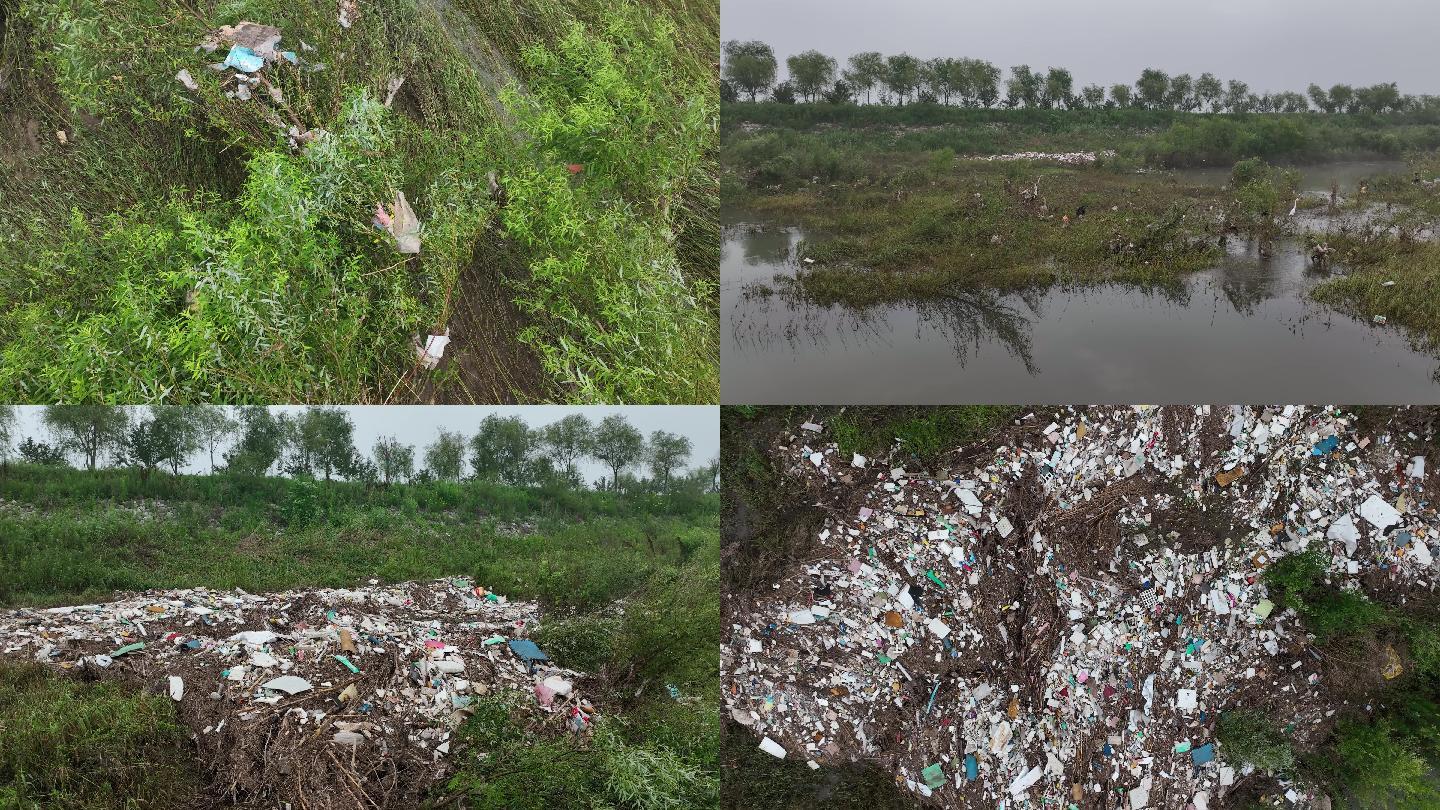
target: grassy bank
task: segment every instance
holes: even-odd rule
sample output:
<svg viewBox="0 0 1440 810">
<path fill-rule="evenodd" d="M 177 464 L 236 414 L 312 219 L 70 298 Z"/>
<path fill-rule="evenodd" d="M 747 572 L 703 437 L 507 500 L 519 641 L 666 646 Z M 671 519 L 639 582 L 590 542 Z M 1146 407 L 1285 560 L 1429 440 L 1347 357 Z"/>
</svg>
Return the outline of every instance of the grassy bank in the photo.
<svg viewBox="0 0 1440 810">
<path fill-rule="evenodd" d="M 711 402 L 718 391 L 715 246 L 716 3 L 603 4 L 587 0 L 535 0 L 499 5 L 460 0 L 384 0 L 364 4 L 349 28 L 341 26 L 333 0 L 176 3 L 171 0 L 5 1 L 0 98 L 7 110 L 0 182 L 8 191 L 0 226 L 0 386 L 22 401 L 384 401 L 389 400 Z M 206 35 L 243 19 L 278 27 L 297 61 L 267 64 L 251 99 L 236 98 L 233 74 L 206 67 L 223 57 L 195 51 Z M 371 221 L 378 203 L 390 204 L 403 191 L 422 224 L 420 255 L 406 257 Z M 452 328 L 449 362 L 434 374 L 417 367 L 413 340 Z"/>
<path fill-rule="evenodd" d="M 1440 158 L 1432 156 L 1412 160 L 1413 177 L 1389 177 L 1375 184 L 1373 202 L 1386 204 L 1388 212 L 1368 228 L 1330 235 L 1325 241 L 1349 271 L 1346 275 L 1318 287 L 1312 294 L 1316 299 L 1369 320 L 1379 316 L 1406 329 L 1414 342 L 1432 352 L 1440 350 L 1440 246 L 1432 237 L 1440 216 L 1440 189 L 1413 181 L 1418 178 L 1429 181 L 1440 175 Z"/>
<path fill-rule="evenodd" d="M 512 598 L 540 600 L 545 614 L 535 638 L 559 665 L 587 670 L 594 678 L 587 691 L 603 714 L 594 739 L 535 736 L 500 697 L 485 702 L 457 733 L 455 772 L 435 787 L 429 806 L 485 808 L 647 808 L 714 805 L 718 792 L 718 648 L 719 618 L 718 495 L 632 496 L 560 489 L 534 490 L 476 483 L 375 486 L 269 478 L 139 476 L 127 471 L 60 471 L 11 464 L 0 485 L 0 605 L 47 605 L 105 600 L 116 590 L 205 586 L 253 591 L 466 575 Z M 0 758 L 0 805 L 21 807 L 160 808 L 219 806 L 168 700 L 8 665 L 0 675 L 0 727 L 8 739 Z M 100 784 L 93 774 L 124 762 L 145 764 Z M 123 718 L 120 724 L 92 722 L 99 716 Z"/>
</svg>

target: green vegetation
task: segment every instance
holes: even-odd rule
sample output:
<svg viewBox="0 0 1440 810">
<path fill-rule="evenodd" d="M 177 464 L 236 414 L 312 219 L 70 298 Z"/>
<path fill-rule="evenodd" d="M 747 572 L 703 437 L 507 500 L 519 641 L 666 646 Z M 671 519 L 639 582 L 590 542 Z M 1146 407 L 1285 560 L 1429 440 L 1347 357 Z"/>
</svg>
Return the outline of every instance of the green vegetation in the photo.
<svg viewBox="0 0 1440 810">
<path fill-rule="evenodd" d="M 1440 788 L 1431 781 L 1436 759 L 1427 760 L 1420 752 L 1414 740 L 1400 731 L 1387 719 L 1383 717 L 1371 723 L 1345 722 L 1338 727 L 1333 745 L 1312 759 L 1309 766 L 1317 777 L 1340 794 L 1354 800 L 1358 806 L 1366 808 L 1388 808 L 1392 810 L 1423 810 L 1440 804 Z M 1440 726 L 1432 725 L 1428 731 L 1432 736 L 1440 732 Z"/>
<path fill-rule="evenodd" d="M 1367 598 L 1363 593 L 1331 587 L 1322 583 L 1326 557 L 1321 549 L 1309 549 L 1303 553 L 1286 555 L 1264 572 L 1264 581 L 1280 606 L 1294 610 L 1303 618 L 1306 628 L 1323 641 L 1344 634 L 1364 633 L 1375 627 L 1393 621 L 1385 607 Z"/>
<path fill-rule="evenodd" d="M 652 402 L 713 402 L 718 388 L 714 53 L 719 4 L 530 0 L 507 4 L 398 0 L 367 3 L 351 28 L 341 28 L 332 0 L 252 0 L 195 6 L 164 0 L 14 1 L 4 17 L 6 147 L 0 151 L 0 183 L 9 191 L 0 227 L 0 387 L 24 401 L 325 402 L 550 400 Z M 237 99 L 195 46 L 221 26 L 243 20 L 277 26 L 300 62 L 267 64 L 253 99 Z M 406 258 L 370 220 L 403 190 L 423 225 L 421 254 Z M 453 327 L 456 340 L 439 372 L 424 372 L 416 362 L 415 339 Z M 176 76 L 183 68 L 198 86 L 192 92 Z"/>
<path fill-rule="evenodd" d="M 1221 716 L 1217 728 L 1216 734 L 1226 761 L 1235 764 L 1249 764 L 1260 770 L 1272 773 L 1282 773 L 1290 771 L 1295 763 L 1295 754 L 1290 742 L 1278 733 L 1272 720 L 1259 712 L 1252 710 L 1241 709 L 1224 712 Z"/>
<path fill-rule="evenodd" d="M 167 696 L 131 694 L 116 684 L 88 683 L 55 674 L 39 665 L 0 663 L 0 769 L 0 806 L 22 810 L 107 810 L 111 808 L 175 808 L 191 806 L 198 787 L 186 731 L 177 721 L 172 701 Z"/>
</svg>

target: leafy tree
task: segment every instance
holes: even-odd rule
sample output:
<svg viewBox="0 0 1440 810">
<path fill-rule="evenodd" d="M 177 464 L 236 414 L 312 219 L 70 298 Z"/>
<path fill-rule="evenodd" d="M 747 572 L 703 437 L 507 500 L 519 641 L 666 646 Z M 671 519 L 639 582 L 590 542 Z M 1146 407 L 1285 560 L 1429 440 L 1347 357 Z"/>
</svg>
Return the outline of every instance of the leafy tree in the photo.
<svg viewBox="0 0 1440 810">
<path fill-rule="evenodd" d="M 1230 113 L 1241 113 L 1249 110 L 1249 87 L 1247 83 L 1237 80 L 1228 80 L 1223 100 L 1223 107 Z"/>
<path fill-rule="evenodd" d="M 197 426 L 191 416 L 195 409 L 186 406 L 158 405 L 151 408 L 152 417 L 149 428 L 155 442 L 163 453 L 161 461 L 170 465 L 172 474 L 178 475 L 181 467 L 188 463 L 190 457 L 201 448 Z"/>
<path fill-rule="evenodd" d="M 1356 88 L 1354 92 L 1355 100 L 1355 105 L 1360 111 L 1375 114 L 1380 114 L 1390 111 L 1398 111 L 1401 105 L 1401 96 L 1395 83 L 1382 83 L 1366 87 Z"/>
<path fill-rule="evenodd" d="M 935 58 L 921 62 L 920 73 L 920 84 L 924 93 L 932 97 L 936 103 L 948 104 L 950 97 L 955 94 L 949 82 L 948 75 L 949 65 L 958 61 L 953 59 Z"/>
<path fill-rule="evenodd" d="M 590 452 L 592 443 L 593 426 L 587 417 L 579 413 L 568 415 L 559 420 L 544 427 L 541 432 L 542 443 L 548 457 L 554 464 L 572 482 L 578 480 L 576 462 Z"/>
<path fill-rule="evenodd" d="M 281 420 L 266 407 L 252 406 L 241 409 L 239 417 L 240 438 L 225 456 L 228 469 L 245 475 L 258 476 L 265 475 L 278 461 L 286 448 L 287 440 L 285 422 Z"/>
<path fill-rule="evenodd" d="M 1145 107 L 1153 109 L 1159 109 L 1167 106 L 1167 101 L 1170 85 L 1170 78 L 1165 72 L 1154 68 L 1145 68 L 1136 83 L 1136 93 L 1140 104 Z"/>
<path fill-rule="evenodd" d="M 1133 105 L 1133 89 L 1127 84 L 1116 84 L 1111 86 L 1110 93 L 1112 104 L 1117 107 L 1124 108 Z"/>
<path fill-rule="evenodd" d="M 224 407 L 218 406 L 199 406 L 192 409 L 190 418 L 194 425 L 195 436 L 201 448 L 208 449 L 211 473 L 215 468 L 215 453 L 219 446 L 238 430 L 240 424 L 228 415 Z"/>
<path fill-rule="evenodd" d="M 1051 67 L 1047 71 L 1043 85 L 1042 104 L 1047 108 L 1062 106 L 1068 108 L 1073 107 L 1073 78 L 1071 73 L 1068 69 Z"/>
<path fill-rule="evenodd" d="M 903 105 L 920 83 L 920 61 L 911 55 L 904 53 L 887 57 L 885 61 L 885 68 L 880 80 L 897 98 L 897 103 Z"/>
<path fill-rule="evenodd" d="M 496 480 L 512 484 L 522 483 L 526 473 L 525 464 L 537 442 L 537 436 L 519 416 L 501 417 L 492 414 L 484 418 L 477 434 L 471 440 L 473 470 L 476 477 L 483 480 Z"/>
<path fill-rule="evenodd" d="M 1351 113 L 1357 112 L 1354 88 L 1346 84 L 1336 84 L 1329 89 L 1330 106 L 1337 112 Z"/>
<path fill-rule="evenodd" d="M 407 479 L 413 475 L 414 450 L 412 446 L 401 443 L 394 437 L 381 437 L 373 447 L 374 464 L 380 478 L 387 486 L 394 481 Z"/>
<path fill-rule="evenodd" d="M 613 414 L 604 418 L 595 431 L 591 455 L 611 468 L 611 487 L 618 490 L 621 474 L 645 456 L 645 441 L 643 435 L 627 421 L 623 415 Z"/>
<path fill-rule="evenodd" d="M 41 442 L 37 442 L 32 438 L 27 437 L 18 447 L 18 452 L 22 460 L 30 464 L 61 467 L 68 466 L 66 457 L 62 448 Z"/>
<path fill-rule="evenodd" d="M 301 470 L 309 475 L 318 470 L 323 473 L 325 480 L 330 481 L 334 473 L 346 476 L 353 470 L 354 462 L 358 454 L 353 442 L 354 426 L 346 412 L 334 407 L 307 408 L 294 422 L 294 440 L 293 445 L 302 461 Z"/>
<path fill-rule="evenodd" d="M 822 99 L 825 103 L 832 104 L 850 104 L 855 102 L 854 94 L 849 84 L 842 80 L 837 80 L 833 85 L 822 94 Z"/>
<path fill-rule="evenodd" d="M 1307 89 L 1307 94 L 1311 103 L 1319 110 L 1325 113 L 1330 114 L 1336 112 L 1336 107 L 1327 91 L 1317 84 L 1311 83 Z"/>
<path fill-rule="evenodd" d="M 648 458 L 652 474 L 665 487 L 669 486 L 673 472 L 686 464 L 692 451 L 692 444 L 689 438 L 660 430 L 652 432 L 650 439 Z"/>
<path fill-rule="evenodd" d="M 1193 94 L 1198 104 L 1204 104 L 1208 112 L 1216 112 L 1219 108 L 1225 93 L 1223 85 L 1217 77 L 1213 74 L 1207 72 L 1202 74 L 1196 81 Z"/>
<path fill-rule="evenodd" d="M 976 100 L 980 106 L 987 108 L 993 107 L 999 98 L 999 88 L 1001 73 L 1000 69 L 990 62 L 976 59 L 970 61 L 971 80 L 976 94 Z"/>
<path fill-rule="evenodd" d="M 129 424 L 129 414 L 125 409 L 113 406 L 97 405 L 55 405 L 44 407 L 42 420 L 62 448 L 79 453 L 86 460 L 87 470 L 95 470 L 99 456 L 106 451 L 120 447 L 124 442 Z"/>
<path fill-rule="evenodd" d="M 719 86 L 719 92 L 721 101 L 726 103 L 738 101 L 739 97 L 739 93 L 734 84 L 727 79 L 722 79 Z"/>
<path fill-rule="evenodd" d="M 1290 90 L 1273 95 L 1272 100 L 1273 111 L 1290 114 L 1297 114 L 1309 111 L 1310 107 L 1309 101 L 1305 95 Z"/>
<path fill-rule="evenodd" d="M 1085 106 L 1091 109 L 1097 109 L 1101 108 L 1105 105 L 1106 91 L 1102 85 L 1091 84 L 1084 87 L 1081 91 L 1081 96 Z"/>
<path fill-rule="evenodd" d="M 771 97 L 773 101 L 783 104 L 792 104 L 796 103 L 797 97 L 793 86 L 788 80 L 775 85 L 771 92 Z"/>
<path fill-rule="evenodd" d="M 835 59 L 812 49 L 787 58 L 786 63 L 794 89 L 809 102 L 813 102 L 816 96 L 835 80 L 837 64 Z"/>
<path fill-rule="evenodd" d="M 748 94 L 752 102 L 774 84 L 777 70 L 776 58 L 770 46 L 760 41 L 741 42 L 732 40 L 725 43 L 722 49 L 725 63 L 723 77 L 739 91 Z"/>
<path fill-rule="evenodd" d="M 164 428 L 156 429 L 154 418 L 141 418 L 130 428 L 120 452 L 123 463 L 135 466 L 140 470 L 142 480 L 148 480 L 153 471 L 173 457 L 172 436 L 167 436 Z"/>
<path fill-rule="evenodd" d="M 1178 74 L 1170 79 L 1169 88 L 1166 98 L 1166 103 L 1170 108 L 1189 112 L 1194 110 L 1199 105 L 1194 92 L 1194 81 L 1189 74 Z"/>
<path fill-rule="evenodd" d="M 1041 99 L 1044 83 L 1044 79 L 1027 65 L 1018 65 L 1011 68 L 1011 77 L 1006 84 L 1006 105 L 1012 108 L 1022 103 L 1027 107 L 1034 107 L 1039 105 Z"/>
<path fill-rule="evenodd" d="M 885 71 L 885 61 L 883 55 L 878 52 L 863 52 L 851 56 L 848 61 L 848 66 L 843 75 L 844 80 L 857 90 L 863 90 L 865 94 L 865 103 L 871 103 L 871 92 L 876 85 L 880 83 Z"/>
<path fill-rule="evenodd" d="M 459 480 L 463 476 L 464 458 L 466 441 L 462 434 L 441 428 L 436 438 L 425 451 L 425 466 L 436 479 L 446 481 Z"/>
</svg>

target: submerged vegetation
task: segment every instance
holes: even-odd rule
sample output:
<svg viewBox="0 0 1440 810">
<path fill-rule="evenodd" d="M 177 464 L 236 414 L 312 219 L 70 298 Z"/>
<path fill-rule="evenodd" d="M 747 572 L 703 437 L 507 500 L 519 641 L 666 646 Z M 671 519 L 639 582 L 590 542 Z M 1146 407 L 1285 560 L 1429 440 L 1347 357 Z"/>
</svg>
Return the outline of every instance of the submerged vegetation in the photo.
<svg viewBox="0 0 1440 810">
<path fill-rule="evenodd" d="M 6 108 L 0 178 L 8 193 L 0 228 L 0 387 L 20 401 L 375 402 L 403 400 L 709 402 L 718 394 L 715 185 L 717 3 L 536 0 L 500 5 L 460 0 L 380 0 L 343 26 L 330 0 L 177 3 L 172 0 L 4 0 L 0 98 Z M 222 26 L 247 20 L 277 27 L 293 55 L 265 65 L 253 95 L 232 90 L 231 73 L 206 67 L 225 55 L 195 48 Z M 421 253 L 406 256 L 371 219 L 399 193 L 407 195 L 421 224 Z M 440 370 L 429 373 L 417 361 L 416 341 L 449 329 L 454 341 Z"/>
</svg>

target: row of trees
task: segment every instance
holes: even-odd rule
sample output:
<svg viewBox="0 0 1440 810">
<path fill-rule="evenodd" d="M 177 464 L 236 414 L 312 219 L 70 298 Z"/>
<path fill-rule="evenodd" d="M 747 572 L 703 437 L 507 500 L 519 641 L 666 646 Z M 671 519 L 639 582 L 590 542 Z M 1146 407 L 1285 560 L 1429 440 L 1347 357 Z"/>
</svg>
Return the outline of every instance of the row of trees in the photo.
<svg viewBox="0 0 1440 810">
<path fill-rule="evenodd" d="M 612 414 L 595 424 L 582 414 L 573 414 L 536 429 L 517 416 L 485 416 L 472 436 L 440 427 L 435 440 L 421 450 L 392 436 L 379 438 L 367 456 L 355 446 L 353 424 L 346 410 L 320 406 L 291 414 L 262 407 L 156 406 L 141 408 L 98 406 L 45 406 L 40 415 L 48 442 L 29 435 L 21 440 L 17 408 L 0 405 L 0 463 L 16 456 L 27 463 L 61 465 L 73 459 L 91 471 L 108 459 L 116 465 L 138 468 L 144 477 L 164 468 L 176 475 L 201 453 L 208 455 L 210 469 L 255 476 L 279 473 L 297 477 L 338 478 L 374 483 L 435 480 L 458 481 L 468 477 L 520 486 L 561 482 L 584 487 L 578 465 L 589 458 L 611 470 L 602 485 L 621 490 L 637 481 L 631 471 L 647 468 L 655 489 L 666 490 L 682 482 L 715 489 L 718 464 L 711 464 L 685 475 L 694 449 L 689 438 L 657 429 L 647 438 L 622 415 Z"/>
<path fill-rule="evenodd" d="M 1041 71 L 1022 64 L 1011 68 L 1008 78 L 991 62 L 968 58 L 940 58 L 923 60 L 905 53 L 887 56 L 876 51 L 854 54 L 843 69 L 834 58 L 812 49 L 786 58 L 789 79 L 777 83 L 778 62 L 770 45 L 759 41 L 728 41 L 723 46 L 722 98 L 730 102 L 747 96 L 751 102 L 767 94 L 778 102 L 872 103 L 872 98 L 883 104 L 934 103 L 979 108 L 1007 107 L 1083 109 L 1130 107 L 1201 112 L 1350 113 L 1386 113 L 1414 109 L 1435 103 L 1434 97 L 1401 95 L 1395 83 L 1356 87 L 1340 83 L 1327 90 L 1313 83 L 1306 92 L 1254 93 L 1246 82 L 1231 80 L 1224 82 L 1209 72 L 1196 77 L 1146 68 L 1134 84 L 1090 85 L 1077 89 L 1070 70 L 1053 67 Z"/>
</svg>

